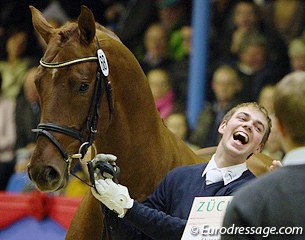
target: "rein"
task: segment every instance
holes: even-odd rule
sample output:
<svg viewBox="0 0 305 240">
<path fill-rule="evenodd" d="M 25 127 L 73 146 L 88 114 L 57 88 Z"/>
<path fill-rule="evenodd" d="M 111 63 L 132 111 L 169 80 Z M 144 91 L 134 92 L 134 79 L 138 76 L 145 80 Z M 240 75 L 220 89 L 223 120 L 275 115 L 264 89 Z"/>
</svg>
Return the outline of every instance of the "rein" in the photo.
<svg viewBox="0 0 305 240">
<path fill-rule="evenodd" d="M 90 185 L 71 172 L 71 164 L 73 159 L 79 159 L 83 164 L 82 160 L 87 152 L 89 147 L 93 146 L 96 156 L 96 149 L 94 144 L 93 144 L 97 131 L 98 120 L 100 116 L 99 109 L 102 96 L 106 92 L 109 111 L 109 125 L 112 119 L 113 109 L 114 109 L 112 99 L 112 87 L 110 81 L 108 81 L 107 77 L 109 73 L 108 64 L 104 52 L 100 48 L 97 40 L 97 56 L 91 56 L 67 61 L 50 63 L 46 62 L 42 59 L 40 61 L 40 65 L 46 68 L 59 68 L 68 66 L 76 64 L 80 64 L 86 62 L 98 62 L 99 64 L 98 70 L 96 75 L 96 79 L 94 93 L 91 100 L 91 103 L 87 119 L 87 129 L 89 132 L 87 138 L 82 134 L 82 130 L 76 130 L 66 126 L 59 125 L 55 123 L 39 123 L 36 129 L 31 129 L 39 135 L 46 136 L 53 144 L 58 150 L 67 164 L 68 174 L 72 174 L 83 182 L 90 186 Z M 80 141 L 81 143 L 78 153 L 70 155 L 67 152 L 60 143 L 50 132 L 56 132 L 61 133 L 69 136 Z"/>
</svg>

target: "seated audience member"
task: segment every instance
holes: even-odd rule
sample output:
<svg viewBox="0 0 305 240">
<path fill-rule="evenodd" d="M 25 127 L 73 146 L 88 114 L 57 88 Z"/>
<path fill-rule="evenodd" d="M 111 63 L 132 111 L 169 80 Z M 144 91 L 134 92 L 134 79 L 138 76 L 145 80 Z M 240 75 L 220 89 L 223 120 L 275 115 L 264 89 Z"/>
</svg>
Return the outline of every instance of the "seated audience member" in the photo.
<svg viewBox="0 0 305 240">
<path fill-rule="evenodd" d="M 106 206 L 106 216 L 113 239 L 172 239 L 174 240 L 181 239 L 182 234 L 195 197 L 204 196 L 218 196 L 231 195 L 243 185 L 256 178 L 246 167 L 246 159 L 253 154 L 260 152 L 268 138 L 270 130 L 271 124 L 267 111 L 262 107 L 255 103 L 246 103 L 237 106 L 229 111 L 225 116 L 218 129 L 222 135 L 222 139 L 218 145 L 216 152 L 209 162 L 186 166 L 179 167 L 169 172 L 165 178 L 157 188 L 155 192 L 142 203 L 135 201 L 130 198 L 127 188 L 119 184 L 114 183 L 111 179 L 100 179 L 95 181 L 98 193 L 92 188 L 93 195 Z"/>
<path fill-rule="evenodd" d="M 13 29 L 10 34 L 6 42 L 6 55 L 7 53 L 6 59 L 0 62 L 0 73 L 2 76 L 2 94 L 6 97 L 15 100 L 20 92 L 22 87 L 24 78 L 26 73 L 33 63 L 31 59 L 26 55 L 29 44 L 28 42 L 29 34 L 23 29 Z"/>
<path fill-rule="evenodd" d="M 219 141 L 221 136 L 218 132 L 218 127 L 227 111 L 236 105 L 240 102 L 237 97 L 237 93 L 240 91 L 241 85 L 237 72 L 231 67 L 226 65 L 221 65 L 223 66 L 218 67 L 214 73 L 213 78 L 211 83 L 211 87 L 215 96 L 215 100 L 211 102 L 208 102 L 199 116 L 196 127 L 190 137 L 190 141 L 195 144 L 201 147 L 205 147 L 216 146 Z"/>
<path fill-rule="evenodd" d="M 263 10 L 264 10 L 264 15 L 263 17 L 265 21 L 267 26 L 277 32 L 288 46 L 290 41 L 296 37 L 300 36 L 305 29 L 305 2 L 298 0 L 277 0 L 275 1 L 263 1 L 265 2 Z"/>
<path fill-rule="evenodd" d="M 31 192 L 37 189 L 30 179 L 28 175 L 27 168 L 27 166 L 30 161 L 35 145 L 36 144 L 28 144 L 26 147 L 18 149 L 16 152 L 16 162 L 14 170 L 14 172 L 10 177 L 9 181 L 6 188 L 6 191 L 11 192 Z"/>
<path fill-rule="evenodd" d="M 155 69 L 148 72 L 147 77 L 155 102 L 158 111 L 159 111 L 161 118 L 165 118 L 170 114 L 174 107 L 175 96 L 173 91 L 170 77 L 167 71 L 163 69 Z"/>
<path fill-rule="evenodd" d="M 172 58 L 176 60 L 180 60 L 183 55 L 184 50 L 181 36 L 179 32 L 180 32 L 181 27 L 185 26 L 190 24 L 191 14 L 191 5 L 190 1 L 186 0 L 159 0 L 158 3 L 158 13 L 161 24 L 164 26 L 168 35 L 169 43 L 169 53 Z"/>
<path fill-rule="evenodd" d="M 29 144 L 35 143 L 36 139 L 36 134 L 32 132 L 32 129 L 36 128 L 39 122 L 40 117 L 40 113 L 39 96 L 34 82 L 35 80 L 35 76 L 37 68 L 35 67 L 29 70 L 26 75 L 24 80 L 22 89 L 17 98 L 16 103 L 16 114 L 17 136 L 17 140 L 15 145 L 15 149 L 17 150 L 25 147 Z"/>
<path fill-rule="evenodd" d="M 226 234 L 221 237 L 225 240 L 230 239 L 264 239 L 268 236 L 268 239 L 305 239 L 305 234 L 304 230 L 305 222 L 305 204 L 304 199 L 305 189 L 304 185 L 305 159 L 305 90 L 305 71 L 298 71 L 286 75 L 276 86 L 274 97 L 274 110 L 283 146 L 286 154 L 283 160 L 283 167 L 259 178 L 237 192 L 228 208 L 224 218 L 223 227 L 228 228 L 234 225 L 235 229 L 254 229 L 251 234 L 241 234 L 233 229 L 232 234 Z M 281 230 L 281 235 L 277 234 Z"/>
<path fill-rule="evenodd" d="M 305 71 L 305 36 L 301 36 L 303 37 L 296 38 L 292 40 L 289 44 L 288 55 L 289 55 L 291 71 Z"/>
<path fill-rule="evenodd" d="M 173 87 L 175 94 L 175 100 L 181 107 L 181 108 L 185 110 L 186 108 L 188 89 L 189 70 L 189 66 L 190 58 L 192 47 L 191 48 L 192 32 L 192 27 L 188 25 L 186 25 L 181 27 L 180 31 L 176 32 L 181 36 L 182 40 L 182 46 L 183 52 L 181 52 L 181 59 L 177 60 L 173 62 L 170 68 L 170 72 L 173 80 Z"/>
<path fill-rule="evenodd" d="M 4 96 L 2 93 L 2 77 L 0 71 L 0 191 L 5 189 L 9 179 L 14 170 L 15 161 L 14 154 L 14 147 L 16 139 L 16 135 L 15 112 L 15 104 L 14 100 Z"/>
<path fill-rule="evenodd" d="M 174 111 L 168 115 L 164 120 L 164 122 L 168 129 L 172 132 L 178 137 L 184 141 L 193 151 L 195 151 L 199 149 L 199 147 L 195 145 L 190 143 L 188 139 L 190 134 L 190 128 L 187 120 L 187 116 L 182 112 L 176 111 Z"/>
<path fill-rule="evenodd" d="M 166 30 L 160 23 L 154 23 L 146 30 L 145 35 L 144 41 L 145 51 L 143 58 L 144 59 L 140 59 L 140 64 L 145 74 L 147 74 L 150 70 L 158 68 L 169 69 L 173 61 L 169 56 L 168 51 L 168 38 Z"/>
<path fill-rule="evenodd" d="M 15 170 L 14 174 L 10 177 L 9 183 L 7 187 L 7 191 L 14 192 L 28 192 L 34 190 L 35 188 L 28 177 L 27 170 L 27 165 L 33 152 L 35 144 L 36 138 L 36 134 L 32 132 L 32 129 L 36 128 L 39 122 L 40 114 L 39 97 L 34 81 L 37 68 L 35 66 L 26 72 L 22 88 L 16 100 L 16 112 L 15 116 L 16 128 L 16 133 L 17 139 L 14 147 L 16 152 L 16 161 Z"/>
<path fill-rule="evenodd" d="M 270 61 L 267 45 L 267 39 L 261 34 L 255 32 L 251 32 L 243 37 L 239 47 L 238 56 L 238 60 L 234 63 L 238 71 L 240 79 L 242 80 L 242 89 L 239 96 L 242 101 L 257 101 L 260 91 L 265 85 L 274 84 L 281 78 L 281 70 L 276 66 L 274 62 Z"/>
<path fill-rule="evenodd" d="M 222 27 L 219 29 L 218 34 L 222 40 L 219 42 L 220 47 L 220 51 L 224 59 L 238 59 L 240 45 L 242 42 L 244 37 L 254 32 L 258 33 L 266 38 L 267 46 L 269 55 L 269 59 L 273 62 L 275 62 L 284 73 L 284 75 L 287 71 L 288 58 L 287 53 L 287 47 L 284 41 L 274 28 L 268 28 L 266 25 L 265 20 L 262 16 L 262 10 L 260 6 L 254 1 L 250 0 L 239 0 L 235 1 L 230 1 L 227 4 L 229 8 L 227 19 L 223 23 Z"/>
</svg>

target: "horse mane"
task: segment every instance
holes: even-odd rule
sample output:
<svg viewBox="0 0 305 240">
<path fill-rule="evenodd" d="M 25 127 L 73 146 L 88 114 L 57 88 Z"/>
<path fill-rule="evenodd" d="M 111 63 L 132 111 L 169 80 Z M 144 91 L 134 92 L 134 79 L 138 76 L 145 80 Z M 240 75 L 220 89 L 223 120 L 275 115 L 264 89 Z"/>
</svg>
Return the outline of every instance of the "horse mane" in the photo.
<svg viewBox="0 0 305 240">
<path fill-rule="evenodd" d="M 101 31 L 113 39 L 119 41 L 121 43 L 122 43 L 120 39 L 115 33 L 111 31 L 107 28 L 96 22 L 95 24 L 96 26 L 96 30 Z"/>
</svg>

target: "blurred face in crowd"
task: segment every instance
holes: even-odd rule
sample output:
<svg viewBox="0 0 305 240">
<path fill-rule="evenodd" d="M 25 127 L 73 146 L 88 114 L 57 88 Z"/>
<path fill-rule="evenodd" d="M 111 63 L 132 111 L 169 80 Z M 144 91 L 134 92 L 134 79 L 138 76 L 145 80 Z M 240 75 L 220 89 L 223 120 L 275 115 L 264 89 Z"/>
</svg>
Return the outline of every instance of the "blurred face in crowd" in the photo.
<svg viewBox="0 0 305 240">
<path fill-rule="evenodd" d="M 256 25 L 258 21 L 258 18 L 256 14 L 255 9 L 253 4 L 244 2 L 241 2 L 237 4 L 234 9 L 233 20 L 234 25 L 238 28 L 244 28 L 249 29 Z"/>
<path fill-rule="evenodd" d="M 9 59 L 15 59 L 21 57 L 24 53 L 26 49 L 27 45 L 28 36 L 27 36 L 26 32 L 17 32 L 13 34 L 9 37 L 9 38 L 6 45 L 6 50 L 8 54 Z"/>
<path fill-rule="evenodd" d="M 165 120 L 165 124 L 170 131 L 172 132 L 181 139 L 184 140 L 185 136 L 186 138 L 187 130 L 187 126 L 186 119 L 185 115 L 177 113 L 172 113 L 174 114 L 170 114 Z"/>
<path fill-rule="evenodd" d="M 231 101 L 239 90 L 241 89 L 241 85 L 236 72 L 232 69 L 228 67 L 224 67 L 226 68 L 219 68 L 219 69 L 215 71 L 212 82 L 212 88 L 216 97 L 217 101 L 226 102 Z"/>
<path fill-rule="evenodd" d="M 186 53 L 190 54 L 191 52 L 192 33 L 192 27 L 190 26 L 184 26 L 181 28 L 182 42 L 183 46 L 185 53 Z"/>
<path fill-rule="evenodd" d="M 240 51 L 239 58 L 240 62 L 245 65 L 249 68 L 254 72 L 256 72 L 262 69 L 266 63 L 266 50 L 263 46 L 259 45 L 253 45 L 250 45 L 241 52 Z"/>
<path fill-rule="evenodd" d="M 149 55 L 152 59 L 157 59 L 166 55 L 167 55 L 167 45 L 168 43 L 167 34 L 165 30 L 162 26 L 158 24 L 153 24 L 147 31 L 145 37 L 145 46 L 147 51 Z"/>
<path fill-rule="evenodd" d="M 168 31 L 178 22 L 180 18 L 182 18 L 185 13 L 185 10 L 183 4 L 178 4 L 173 6 L 161 7 L 159 10 L 159 17 L 162 24 L 167 30 Z"/>
<path fill-rule="evenodd" d="M 151 70 L 147 75 L 148 80 L 154 99 L 157 100 L 161 98 L 171 89 L 170 80 L 168 75 L 166 71 L 158 69 L 154 69 L 156 70 Z"/>
<path fill-rule="evenodd" d="M 299 53 L 301 54 L 297 54 L 290 56 L 290 61 L 291 67 L 293 71 L 305 71 L 305 53 Z"/>
</svg>

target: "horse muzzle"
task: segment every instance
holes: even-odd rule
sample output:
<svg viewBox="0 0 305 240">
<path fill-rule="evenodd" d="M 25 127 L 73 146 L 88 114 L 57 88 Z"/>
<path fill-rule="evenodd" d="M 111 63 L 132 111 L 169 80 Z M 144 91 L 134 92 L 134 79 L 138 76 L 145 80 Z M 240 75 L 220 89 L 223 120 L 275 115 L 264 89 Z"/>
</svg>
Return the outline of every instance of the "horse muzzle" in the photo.
<svg viewBox="0 0 305 240">
<path fill-rule="evenodd" d="M 39 190 L 45 192 L 53 192 L 59 190 L 64 187 L 67 183 L 67 181 L 60 172 L 60 170 L 53 166 L 48 165 L 44 166 L 36 167 L 32 167 L 30 163 L 28 166 L 28 173 L 29 177 Z"/>
</svg>

